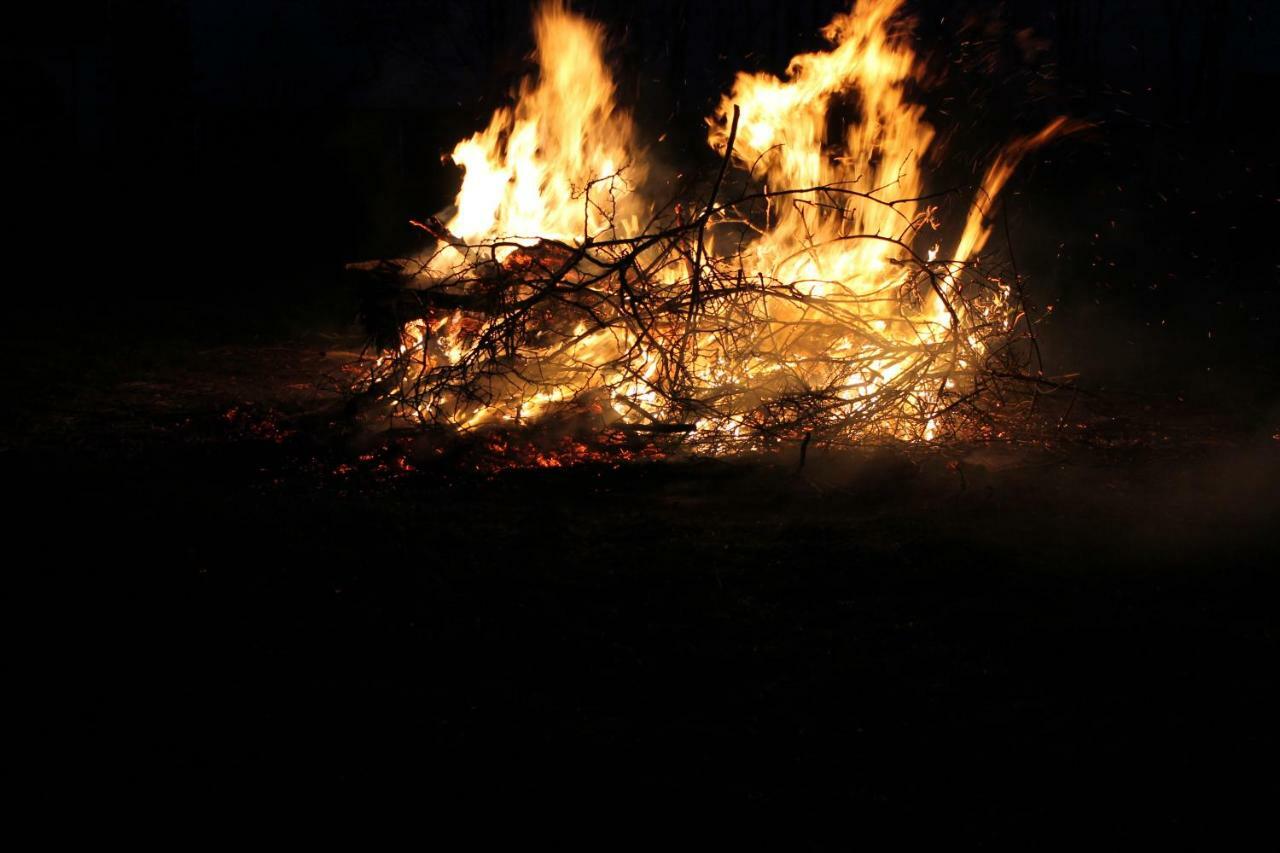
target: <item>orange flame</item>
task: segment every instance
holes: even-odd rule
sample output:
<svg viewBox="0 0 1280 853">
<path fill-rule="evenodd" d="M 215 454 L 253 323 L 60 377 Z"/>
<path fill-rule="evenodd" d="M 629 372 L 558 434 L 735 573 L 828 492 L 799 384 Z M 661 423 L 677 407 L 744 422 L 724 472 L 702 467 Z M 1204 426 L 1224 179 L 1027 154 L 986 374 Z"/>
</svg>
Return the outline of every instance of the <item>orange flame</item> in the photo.
<svg viewBox="0 0 1280 853">
<path fill-rule="evenodd" d="M 705 309 L 725 316 L 675 326 L 638 333 L 623 326 L 583 321 L 568 335 L 529 356 L 538 362 L 537 384 L 525 374 L 488 375 L 488 402 L 453 406 L 445 417 L 457 428 L 531 419 L 588 391 L 607 390 L 617 421 L 633 424 L 694 420 L 695 435 L 733 441 L 776 399 L 818 391 L 837 400 L 823 417 L 840 424 L 864 412 L 879 434 L 907 440 L 932 439 L 944 402 L 970 390 L 991 329 L 1009 333 L 1017 315 L 1005 286 L 979 299 L 965 298 L 961 278 L 991 235 L 984 215 L 1024 155 L 1073 127 L 1063 118 L 1003 149 L 991 164 L 951 251 L 916 246 L 937 225 L 920 166 L 936 134 L 906 89 L 921 67 L 896 17 L 903 0 L 861 0 L 822 30 L 830 48 L 793 57 L 784 76 L 740 73 L 709 122 L 709 144 L 724 155 L 735 104 L 742 113 L 731 157 L 764 187 L 768 213 L 762 222 L 740 213 L 732 202 L 715 206 L 705 224 L 712 251 L 647 259 L 652 276 L 673 288 L 690 287 L 731 263 L 740 279 L 784 283 L 786 294 Z M 424 276 L 437 282 L 475 263 L 478 251 L 500 263 L 546 239 L 574 248 L 642 234 L 653 208 L 643 192 L 647 168 L 630 116 L 614 104 L 615 87 L 603 58 L 604 30 L 553 1 L 534 14 L 538 76 L 521 83 L 514 106 L 498 109 L 486 129 L 459 143 L 450 156 L 465 172 L 447 229 L 455 239 L 430 258 Z M 405 327 L 403 352 L 423 351 L 426 365 L 455 365 L 469 354 L 462 312 Z M 679 351 L 682 395 L 697 404 L 677 412 L 656 388 L 672 361 L 662 344 Z M 831 140 L 832 115 L 836 108 L 858 116 Z M 438 418 L 437 406 L 414 404 L 418 417 Z"/>
<path fill-rule="evenodd" d="M 450 157 L 465 173 L 456 201 L 457 212 L 446 224 L 450 232 L 468 242 L 501 239 L 530 246 L 543 237 L 569 241 L 601 237 L 623 221 L 637 228 L 638 198 L 632 203 L 634 187 L 645 178 L 645 170 L 636 145 L 630 115 L 614 106 L 614 83 L 603 59 L 605 33 L 601 26 L 569 12 L 560 0 L 544 3 L 533 18 L 538 76 L 521 82 L 514 107 L 497 109 L 486 129 L 457 144 Z M 443 261 L 459 262 L 456 254 L 446 252 Z M 500 253 L 499 261 L 515 247 L 508 246 Z"/>
</svg>

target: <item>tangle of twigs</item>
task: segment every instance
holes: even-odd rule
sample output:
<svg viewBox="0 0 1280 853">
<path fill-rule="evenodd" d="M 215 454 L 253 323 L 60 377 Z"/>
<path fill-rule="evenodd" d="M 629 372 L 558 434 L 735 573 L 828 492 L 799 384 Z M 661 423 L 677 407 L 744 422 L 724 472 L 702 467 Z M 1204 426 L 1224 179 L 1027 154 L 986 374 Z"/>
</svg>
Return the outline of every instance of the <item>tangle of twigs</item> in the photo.
<svg viewBox="0 0 1280 853">
<path fill-rule="evenodd" d="M 623 432 L 712 454 L 770 447 L 787 440 L 837 445 L 882 440 L 923 441 L 1005 435 L 1056 384 L 1031 368 L 1036 349 L 1018 278 L 971 262 L 922 257 L 912 245 L 931 221 L 931 211 L 906 222 L 898 235 L 847 233 L 812 238 L 796 250 L 819 258 L 836 244 L 878 240 L 892 246 L 887 269 L 857 286 L 819 276 L 793 281 L 775 271 L 794 267 L 786 257 L 762 261 L 755 244 L 771 207 L 790 203 L 836 217 L 855 203 L 894 207 L 923 199 L 894 199 L 840 185 L 749 192 L 720 201 L 724 167 L 693 217 L 683 205 L 668 204 L 634 233 L 625 234 L 613 223 L 609 202 L 618 174 L 582 188 L 584 214 L 608 226 L 574 240 L 513 238 L 466 244 L 434 220 L 419 224 L 439 239 L 434 257 L 382 265 L 386 287 L 365 316 L 381 345 L 360 390 L 412 424 L 463 433 L 491 427 L 559 426 L 581 434 Z"/>
</svg>

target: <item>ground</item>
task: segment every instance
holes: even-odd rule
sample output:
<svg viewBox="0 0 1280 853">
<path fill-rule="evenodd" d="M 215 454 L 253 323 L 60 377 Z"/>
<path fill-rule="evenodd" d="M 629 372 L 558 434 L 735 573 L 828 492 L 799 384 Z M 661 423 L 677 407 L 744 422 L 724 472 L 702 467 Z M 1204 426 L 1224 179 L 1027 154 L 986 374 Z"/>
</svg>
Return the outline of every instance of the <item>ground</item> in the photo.
<svg viewBox="0 0 1280 853">
<path fill-rule="evenodd" d="M 945 831 L 991 839 L 1103 821 L 1136 838 L 1239 828 L 1261 819 L 1272 802 L 1276 748 L 1277 441 L 1273 430 L 1218 423 L 1211 414 L 1119 401 L 1132 417 L 1101 417 L 1067 449 L 954 448 L 942 453 L 811 451 L 802 471 L 794 454 L 749 461 L 687 460 L 487 474 L 387 455 L 333 428 L 343 370 L 360 346 L 352 331 L 277 336 L 206 346 L 170 341 L 97 349 L 90 334 L 65 351 L 13 353 L 2 460 L 22 569 L 52 589 L 19 653 L 35 687 L 45 775 L 94 802 L 125 790 L 152 802 L 395 791 L 436 810 L 526 802 L 574 810 L 617 801 L 699 809 L 734 803 L 838 811 L 851 827 L 915 824 L 922 812 Z"/>
</svg>

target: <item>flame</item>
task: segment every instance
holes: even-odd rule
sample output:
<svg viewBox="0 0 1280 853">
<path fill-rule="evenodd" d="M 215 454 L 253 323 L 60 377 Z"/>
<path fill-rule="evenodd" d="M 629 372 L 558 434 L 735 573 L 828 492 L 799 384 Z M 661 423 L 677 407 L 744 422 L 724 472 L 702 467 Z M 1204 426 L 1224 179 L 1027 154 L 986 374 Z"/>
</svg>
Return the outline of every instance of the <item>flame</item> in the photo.
<svg viewBox="0 0 1280 853">
<path fill-rule="evenodd" d="M 579 286 L 593 304 L 570 323 L 553 322 L 503 357 L 478 342 L 501 330 L 500 320 L 454 312 L 406 326 L 399 358 L 423 376 L 442 376 L 431 393 L 405 395 L 415 376 L 398 383 L 393 398 L 417 416 L 467 430 L 486 424 L 525 423 L 565 404 L 603 393 L 609 419 L 626 424 L 677 424 L 723 445 L 748 438 L 787 408 L 800 431 L 818 429 L 932 441 L 950 404 L 972 391 L 992 335 L 1009 333 L 1019 317 L 1003 282 L 969 293 L 972 266 L 991 234 L 985 215 L 1024 155 L 1073 127 L 1064 118 L 1006 146 L 993 160 L 949 249 L 921 167 L 936 134 L 907 90 L 923 68 L 910 47 L 898 0 L 860 0 L 823 29 L 829 48 L 793 57 L 784 75 L 740 73 L 708 122 L 708 143 L 762 185 L 763 217 L 742 210 L 751 194 L 665 213 L 645 196 L 646 162 L 630 116 L 614 103 L 615 87 L 603 57 L 605 32 L 556 1 L 543 4 L 534 16 L 536 75 L 520 83 L 513 106 L 497 110 L 487 128 L 458 143 L 450 157 L 465 171 L 443 245 L 423 266 L 426 283 L 473 282 L 486 262 L 509 274 L 570 265 L 562 280 Z M 651 302 L 672 307 L 641 324 L 628 319 L 635 297 L 622 279 L 629 266 L 649 277 Z M 649 237 L 656 221 L 679 230 L 702 212 L 691 251 L 660 250 Z M 640 240 L 632 258 L 599 254 L 628 238 Z M 461 391 L 453 377 L 466 368 L 481 386 Z M 740 296 L 745 287 L 706 285 L 728 281 L 759 283 L 755 297 Z M 517 284 L 513 298 L 533 297 Z"/>
<path fill-rule="evenodd" d="M 710 123 L 710 144 L 724 151 L 733 105 L 738 105 L 744 118 L 734 157 L 770 186 L 796 189 L 770 203 L 769 227 L 759 234 L 748 256 L 749 271 L 800 284 L 810 295 L 825 300 L 819 308 L 773 301 L 764 307 L 772 330 L 781 333 L 779 350 L 817 356 L 824 340 L 796 339 L 808 320 L 834 313 L 840 333 L 825 353 L 851 348 L 851 338 L 885 353 L 866 369 L 840 376 L 840 361 L 812 367 L 800 378 L 808 384 L 839 385 L 841 397 L 852 401 L 872 395 L 912 366 L 923 354 L 917 349 L 944 339 L 953 318 L 938 293 L 931 293 L 923 310 L 903 313 L 901 294 L 910 273 L 894 263 L 912 251 L 902 240 L 928 220 L 915 199 L 923 193 L 920 163 L 935 134 L 923 119 L 924 107 L 908 102 L 903 89 L 915 71 L 915 56 L 903 38 L 895 38 L 889 24 L 901 1 L 860 2 L 848 13 L 837 16 L 823 31 L 832 49 L 793 57 L 783 79 L 767 73 L 740 74 Z M 858 116 L 833 143 L 828 143 L 829 118 L 837 101 L 856 104 Z M 903 410 L 920 408 L 923 401 L 904 399 Z M 918 390 L 928 396 L 936 381 Z"/>
<path fill-rule="evenodd" d="M 1069 128 L 1060 117 L 1034 136 L 1015 141 L 1000 152 L 984 179 L 961 236 L 949 258 L 940 262 L 937 242 L 918 256 L 914 236 L 934 227 L 935 209 L 922 204 L 925 188 L 921 165 L 936 133 L 924 119 L 924 107 L 908 100 L 906 88 L 922 69 L 904 35 L 892 25 L 903 0 L 859 0 L 849 13 L 838 15 L 823 30 L 831 49 L 793 57 L 782 79 L 769 73 L 740 74 L 710 121 L 709 143 L 723 153 L 735 104 L 744 116 L 733 157 L 771 187 L 795 188 L 771 202 L 769 224 L 751 247 L 749 271 L 804 284 L 811 295 L 823 298 L 822 314 L 830 315 L 834 306 L 843 325 L 866 345 L 882 349 L 884 357 L 871 361 L 871 370 L 834 376 L 809 370 L 805 380 L 840 384 L 844 399 L 870 396 L 928 361 L 927 371 L 903 398 L 893 432 L 904 438 L 932 438 L 935 421 L 913 417 L 937 405 L 939 378 L 944 389 L 953 390 L 965 355 L 962 347 L 950 358 L 936 359 L 936 349 L 970 319 L 955 276 L 982 249 L 991 233 L 983 215 L 988 202 L 996 197 L 1024 155 Z M 912 259 L 940 273 L 918 307 L 905 304 L 901 294 L 911 289 Z M 797 328 L 817 312 L 773 302 L 767 316 L 774 329 Z M 835 140 L 829 139 L 834 110 L 855 114 Z M 842 335 L 825 352 L 833 356 L 851 348 L 849 335 Z M 970 359 L 981 358 L 983 346 L 978 340 L 967 340 Z M 996 303 L 985 311 L 993 320 L 1006 306 Z M 795 349 L 798 342 L 788 335 L 783 349 Z"/>
<path fill-rule="evenodd" d="M 640 207 L 633 188 L 646 177 L 629 115 L 614 104 L 615 85 L 603 59 L 605 36 L 604 27 L 573 14 L 558 0 L 542 4 L 533 19 L 538 76 L 521 81 L 514 106 L 497 109 L 486 129 L 458 143 L 449 157 L 464 170 L 463 183 L 456 200 L 457 213 L 446 223 L 447 230 L 468 243 L 503 240 L 511 244 L 499 248 L 499 261 L 520 245 L 532 245 L 541 239 L 573 240 L 599 237 L 613 230 L 620 219 L 634 223 Z M 437 270 L 464 260 L 461 252 L 445 250 L 434 265 Z"/>
<path fill-rule="evenodd" d="M 985 206 L 980 201 L 984 199 L 994 200 L 1025 155 L 1061 134 L 1077 129 L 1080 125 L 1062 116 L 1051 120 L 1038 134 L 1016 140 L 1005 147 L 988 169 L 983 179 L 978 200 L 971 206 L 962 236 L 955 252 L 956 259 L 962 262 L 967 260 L 984 246 L 991 233 L 990 225 L 985 224 Z"/>
</svg>

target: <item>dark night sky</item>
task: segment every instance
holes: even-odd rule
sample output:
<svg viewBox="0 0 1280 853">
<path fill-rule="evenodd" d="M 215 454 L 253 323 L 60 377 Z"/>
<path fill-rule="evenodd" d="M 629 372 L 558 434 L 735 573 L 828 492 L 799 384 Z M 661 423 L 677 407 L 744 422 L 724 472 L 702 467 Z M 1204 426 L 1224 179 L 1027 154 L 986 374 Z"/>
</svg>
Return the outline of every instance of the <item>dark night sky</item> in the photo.
<svg viewBox="0 0 1280 853">
<path fill-rule="evenodd" d="M 4 78 L 14 223 L 8 233 L 24 257 L 40 258 L 19 299 L 47 309 L 100 301 L 102 280 L 111 279 L 110 308 L 160 302 L 185 313 L 213 304 L 242 324 L 259 317 L 330 318 L 348 309 L 337 275 L 343 262 L 402 251 L 417 238 L 404 220 L 431 213 L 449 200 L 457 177 L 438 157 L 483 122 L 528 66 L 527 2 L 166 0 L 28 11 L 8 31 Z M 1099 123 L 1095 131 L 1057 144 L 1017 176 L 1010 208 L 1022 261 L 1040 301 L 1058 305 L 1048 336 L 1061 367 L 1133 384 L 1155 369 L 1180 391 L 1245 367 L 1252 385 L 1274 394 L 1278 269 L 1270 251 L 1277 208 L 1276 158 L 1266 110 L 1280 81 L 1280 9 L 1262 0 L 985 3 L 921 0 L 907 5 L 918 18 L 917 39 L 939 77 L 925 99 L 961 173 L 1002 140 L 1060 111 Z M 614 36 L 620 91 L 650 137 L 668 132 L 664 157 L 701 156 L 699 118 L 741 67 L 781 69 L 791 54 L 820 45 L 817 29 L 842 2 L 595 0 L 575 7 L 607 22 Z M 1029 31 L 1045 45 L 1035 56 L 1020 52 L 1018 33 Z"/>
</svg>

